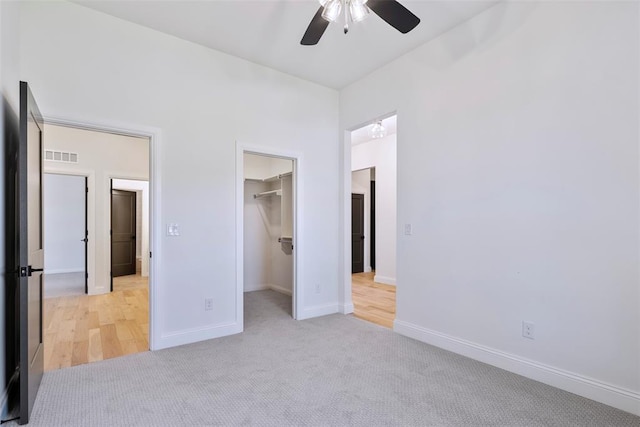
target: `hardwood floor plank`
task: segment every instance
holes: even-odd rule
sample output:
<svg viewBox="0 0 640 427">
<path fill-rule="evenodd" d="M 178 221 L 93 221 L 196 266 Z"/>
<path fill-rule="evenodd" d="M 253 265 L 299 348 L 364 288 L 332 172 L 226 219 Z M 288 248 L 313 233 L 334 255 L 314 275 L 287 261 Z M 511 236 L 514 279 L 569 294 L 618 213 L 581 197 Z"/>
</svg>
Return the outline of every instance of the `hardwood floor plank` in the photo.
<svg viewBox="0 0 640 427">
<path fill-rule="evenodd" d="M 88 363 L 88 354 L 89 340 L 88 339 L 81 341 L 73 343 L 72 352 L 71 362 L 71 366 L 74 366 Z"/>
<path fill-rule="evenodd" d="M 103 353 L 103 358 L 106 359 L 122 356 L 124 354 L 123 352 L 121 343 L 118 338 L 115 324 L 111 324 L 101 325 L 100 330 L 102 345 Z"/>
<path fill-rule="evenodd" d="M 100 331 L 99 327 L 89 331 L 89 339 L 88 358 L 88 362 L 93 362 L 103 360 L 102 343 Z"/>
</svg>

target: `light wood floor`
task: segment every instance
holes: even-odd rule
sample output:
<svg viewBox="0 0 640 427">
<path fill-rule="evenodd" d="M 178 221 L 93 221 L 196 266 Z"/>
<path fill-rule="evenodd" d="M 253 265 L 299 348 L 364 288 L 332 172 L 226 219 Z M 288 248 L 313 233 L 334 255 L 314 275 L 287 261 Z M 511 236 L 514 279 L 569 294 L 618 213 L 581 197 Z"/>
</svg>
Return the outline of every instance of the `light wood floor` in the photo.
<svg viewBox="0 0 640 427">
<path fill-rule="evenodd" d="M 44 300 L 44 367 L 46 371 L 93 362 L 148 350 L 148 323 L 149 319 L 148 308 L 148 278 L 136 275 L 118 277 L 114 279 L 114 292 L 102 295 L 88 295 L 48 298 Z"/>
<path fill-rule="evenodd" d="M 352 275 L 352 298 L 354 306 L 354 316 L 389 328 L 392 328 L 396 310 L 396 290 L 395 286 L 377 283 L 373 281 L 374 273 L 357 273 Z"/>
</svg>

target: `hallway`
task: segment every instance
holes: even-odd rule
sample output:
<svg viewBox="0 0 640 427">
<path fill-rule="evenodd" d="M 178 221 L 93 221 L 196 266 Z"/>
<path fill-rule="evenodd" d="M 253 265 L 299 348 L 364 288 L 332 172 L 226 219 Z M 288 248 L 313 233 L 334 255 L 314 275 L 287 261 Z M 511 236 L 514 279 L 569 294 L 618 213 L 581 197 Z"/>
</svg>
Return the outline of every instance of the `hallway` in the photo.
<svg viewBox="0 0 640 427">
<path fill-rule="evenodd" d="M 149 317 L 148 277 L 141 277 L 139 274 L 114 278 L 114 291 L 108 294 L 96 295 L 67 296 L 44 299 L 44 370 L 48 371 L 78 365 L 145 351 L 149 349 L 148 339 Z"/>
</svg>

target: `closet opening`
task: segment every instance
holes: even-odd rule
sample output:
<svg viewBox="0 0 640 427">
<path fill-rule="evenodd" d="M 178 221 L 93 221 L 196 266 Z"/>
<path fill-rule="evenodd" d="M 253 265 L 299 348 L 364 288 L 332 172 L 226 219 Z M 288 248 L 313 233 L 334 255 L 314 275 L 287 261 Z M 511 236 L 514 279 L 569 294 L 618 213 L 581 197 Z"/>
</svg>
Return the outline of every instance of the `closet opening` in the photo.
<svg viewBox="0 0 640 427">
<path fill-rule="evenodd" d="M 295 217 L 295 193 L 296 183 L 295 159 L 243 151 L 243 255 L 243 287 L 244 299 L 260 300 L 273 305 L 284 314 L 295 318 L 295 247 L 294 243 Z M 255 315 L 245 307 L 244 311 L 245 319 Z"/>
</svg>

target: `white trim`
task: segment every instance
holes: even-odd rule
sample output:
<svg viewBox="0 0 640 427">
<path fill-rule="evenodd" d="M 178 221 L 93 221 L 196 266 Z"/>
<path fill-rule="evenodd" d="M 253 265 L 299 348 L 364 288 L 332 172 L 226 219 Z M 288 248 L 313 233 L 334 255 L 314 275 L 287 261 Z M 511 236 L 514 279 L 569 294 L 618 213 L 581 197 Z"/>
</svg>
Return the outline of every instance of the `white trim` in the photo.
<svg viewBox="0 0 640 427">
<path fill-rule="evenodd" d="M 292 317 L 299 320 L 299 313 L 303 306 L 304 287 L 300 285 L 302 281 L 303 273 L 304 240 L 302 235 L 303 225 L 303 195 L 301 190 L 303 186 L 303 158 L 302 153 L 274 148 L 236 142 L 236 324 L 240 325 L 240 330 L 243 330 L 244 305 L 243 301 L 244 285 L 244 195 L 244 153 L 248 153 L 268 156 L 285 158 L 293 160 L 293 235 L 292 244 L 294 248 L 293 255 Z"/>
<path fill-rule="evenodd" d="M 335 303 L 321 305 L 305 308 L 298 313 L 298 320 L 303 320 L 322 316 L 339 313 L 339 305 L 336 301 Z"/>
<path fill-rule="evenodd" d="M 373 281 L 379 283 L 395 286 L 396 286 L 396 279 L 391 277 L 380 276 L 378 275 L 374 275 L 374 277 Z"/>
<path fill-rule="evenodd" d="M 343 304 L 339 305 L 339 312 L 342 314 L 350 314 L 354 312 L 354 307 L 353 303 L 349 303 L 351 304 Z"/>
<path fill-rule="evenodd" d="M 247 293 L 248 292 L 261 291 L 270 289 L 270 286 L 267 284 L 248 284 L 250 285 L 245 284 L 244 287 L 243 292 Z"/>
<path fill-rule="evenodd" d="M 83 273 L 85 272 L 84 267 L 79 267 L 81 268 L 53 269 L 48 269 L 44 271 L 45 276 L 46 275 L 58 274 L 73 273 Z"/>
<path fill-rule="evenodd" d="M 128 123 L 102 122 L 96 122 L 90 123 L 84 120 L 50 117 L 44 117 L 45 124 L 50 124 L 93 131 L 129 136 L 149 138 L 149 197 L 149 250 L 153 255 L 149 264 L 149 342 L 150 350 L 155 350 L 166 347 L 159 347 L 162 338 L 158 320 L 161 318 L 162 286 L 161 277 L 157 274 L 159 266 L 157 260 L 161 258 L 161 199 L 161 166 L 160 162 L 161 140 L 161 128 L 133 125 Z M 89 176 L 89 202 L 92 196 L 92 184 L 95 188 L 94 176 Z"/>
<path fill-rule="evenodd" d="M 156 350 L 178 346 L 202 341 L 240 333 L 242 332 L 242 326 L 234 322 L 202 327 L 183 330 L 176 332 L 164 334 L 158 339 L 156 341 L 154 350 Z"/>
<path fill-rule="evenodd" d="M 276 285 L 270 284 L 272 285 L 268 285 L 268 289 L 272 290 L 276 292 L 284 294 L 290 296 L 292 296 L 293 293 L 292 290 Z"/>
<path fill-rule="evenodd" d="M 394 323 L 394 331 L 406 336 L 500 368 L 552 386 L 605 404 L 631 413 L 640 416 L 640 393 L 625 389 L 574 373 L 553 367 L 515 355 L 471 342 L 396 319 Z"/>
</svg>

